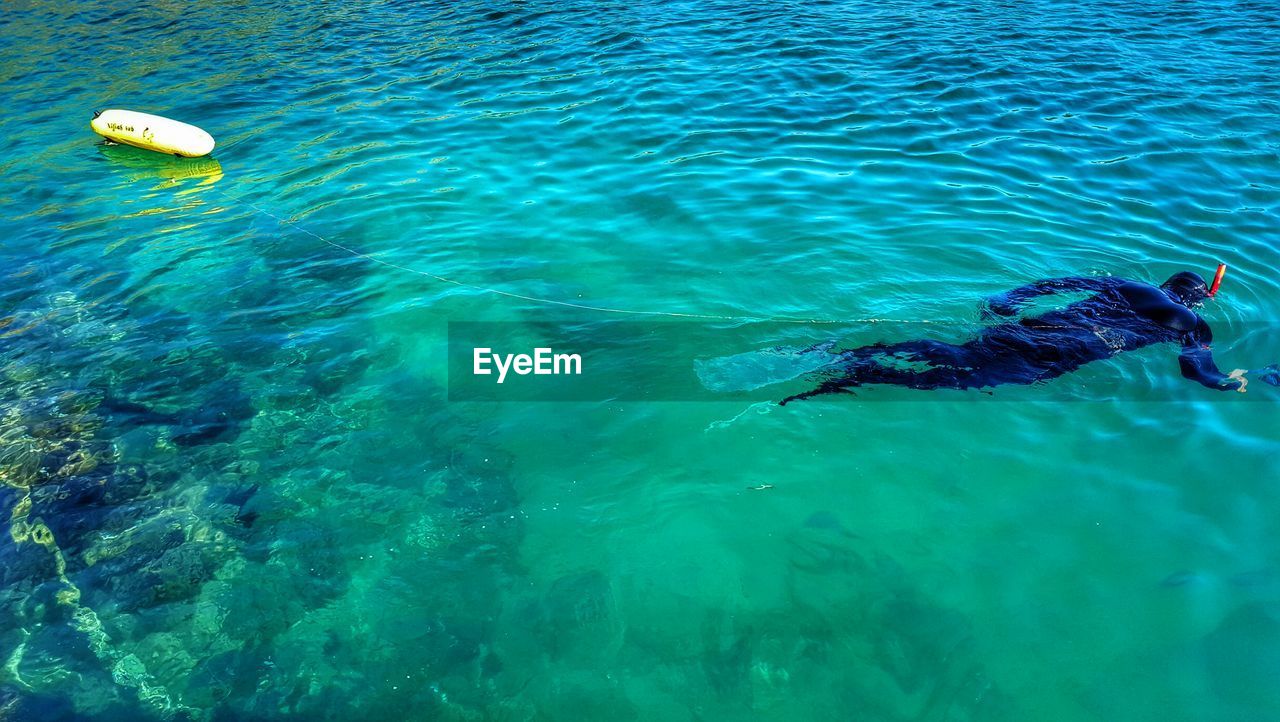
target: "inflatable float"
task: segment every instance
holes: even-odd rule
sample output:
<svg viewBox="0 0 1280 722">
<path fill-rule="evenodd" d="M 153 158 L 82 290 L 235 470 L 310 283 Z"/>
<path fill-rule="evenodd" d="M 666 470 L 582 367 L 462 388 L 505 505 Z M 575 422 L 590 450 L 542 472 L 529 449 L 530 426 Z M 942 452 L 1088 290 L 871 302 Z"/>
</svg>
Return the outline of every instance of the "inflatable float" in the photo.
<svg viewBox="0 0 1280 722">
<path fill-rule="evenodd" d="M 94 132 L 111 141 L 163 153 L 187 157 L 201 157 L 209 154 L 215 146 L 215 141 L 207 132 L 195 126 L 159 116 L 127 110 L 111 109 L 95 113 L 90 125 Z"/>
</svg>

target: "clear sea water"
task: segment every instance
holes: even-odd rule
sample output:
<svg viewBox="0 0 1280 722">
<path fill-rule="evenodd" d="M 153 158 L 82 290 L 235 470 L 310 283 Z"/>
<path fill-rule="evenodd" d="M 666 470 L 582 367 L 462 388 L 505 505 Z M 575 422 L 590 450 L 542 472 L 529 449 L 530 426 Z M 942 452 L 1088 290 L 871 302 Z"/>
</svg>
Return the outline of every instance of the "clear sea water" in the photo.
<svg viewBox="0 0 1280 722">
<path fill-rule="evenodd" d="M 1146 348 L 1038 387 L 930 394 L 880 390 L 780 407 L 759 401 L 449 402 L 444 346 L 449 322 L 572 323 L 585 335 L 617 318 L 455 286 L 348 254 L 298 227 L 386 262 L 505 292 L 595 306 L 732 316 L 933 320 L 962 335 L 983 297 L 1045 276 L 1105 274 L 1157 281 L 1178 270 L 1231 265 L 1220 299 L 1204 309 L 1224 369 L 1275 363 L 1280 254 L 1280 16 L 1269 2 L 450 2 L 218 2 L 78 3 L 14 0 L 0 18 L 0 443 L 0 720 L 1130 720 L 1250 722 L 1280 718 L 1280 500 L 1275 389 L 1256 382 L 1246 394 L 1212 392 L 1179 378 L 1175 348 Z M 182 161 L 97 144 L 89 113 L 108 106 L 154 112 L 202 125 L 220 141 L 212 160 Z M 792 329 L 788 342 L 901 340 L 927 331 L 911 323 Z M 733 324 L 735 345 L 688 348 L 689 364 L 779 343 L 778 324 Z"/>
</svg>

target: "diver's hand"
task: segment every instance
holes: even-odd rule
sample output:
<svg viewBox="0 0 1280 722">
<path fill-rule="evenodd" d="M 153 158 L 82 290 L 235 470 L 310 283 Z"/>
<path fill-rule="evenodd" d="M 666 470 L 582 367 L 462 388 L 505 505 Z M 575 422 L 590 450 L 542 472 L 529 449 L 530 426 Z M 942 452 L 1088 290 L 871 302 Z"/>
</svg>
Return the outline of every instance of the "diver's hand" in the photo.
<svg viewBox="0 0 1280 722">
<path fill-rule="evenodd" d="M 1249 371 L 1245 369 L 1236 369 L 1228 374 L 1227 379 L 1236 381 L 1239 385 L 1234 389 L 1241 393 L 1245 393 L 1248 381 L 1244 375 Z"/>
<path fill-rule="evenodd" d="M 1258 374 L 1263 381 L 1271 385 L 1280 387 L 1280 367 L 1276 364 L 1272 364 L 1252 372 Z"/>
<path fill-rule="evenodd" d="M 985 320 L 989 320 L 998 317 L 1009 317 L 1017 314 L 1017 309 L 1005 296 L 1000 295 L 986 299 L 982 304 L 980 308 L 980 317 Z"/>
</svg>

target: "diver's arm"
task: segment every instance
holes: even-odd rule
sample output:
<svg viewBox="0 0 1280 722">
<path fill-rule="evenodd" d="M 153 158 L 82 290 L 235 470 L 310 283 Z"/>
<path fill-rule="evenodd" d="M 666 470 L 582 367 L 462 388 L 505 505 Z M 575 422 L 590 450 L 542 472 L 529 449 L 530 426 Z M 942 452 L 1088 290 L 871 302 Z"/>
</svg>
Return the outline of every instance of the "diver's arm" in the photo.
<svg viewBox="0 0 1280 722">
<path fill-rule="evenodd" d="M 1020 306 L 1030 300 L 1042 296 L 1059 293 L 1080 292 L 1084 291 L 1099 292 L 1114 288 L 1124 283 L 1124 279 L 1109 277 L 1064 277 L 1038 281 L 989 298 L 986 302 L 986 310 L 1000 316 L 1011 316 L 1016 314 Z"/>
<path fill-rule="evenodd" d="M 1234 372 L 1230 375 L 1224 374 L 1218 369 L 1213 359 L 1209 345 L 1212 340 L 1212 334 L 1208 325 L 1203 319 L 1199 319 L 1196 328 L 1183 336 L 1181 352 L 1179 358 L 1182 375 L 1207 387 L 1218 390 L 1244 390 L 1244 381 L 1241 373 Z"/>
</svg>

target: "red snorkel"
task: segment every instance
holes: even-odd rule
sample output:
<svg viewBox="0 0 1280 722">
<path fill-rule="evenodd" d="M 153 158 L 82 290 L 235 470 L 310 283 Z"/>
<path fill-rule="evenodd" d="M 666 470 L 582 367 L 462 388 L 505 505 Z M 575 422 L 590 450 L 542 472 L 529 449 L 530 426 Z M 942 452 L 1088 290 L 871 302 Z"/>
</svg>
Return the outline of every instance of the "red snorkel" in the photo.
<svg viewBox="0 0 1280 722">
<path fill-rule="evenodd" d="M 1222 280 L 1225 274 L 1227 267 L 1225 263 L 1220 263 L 1208 292 L 1209 298 L 1213 298 L 1218 291 Z"/>
</svg>

